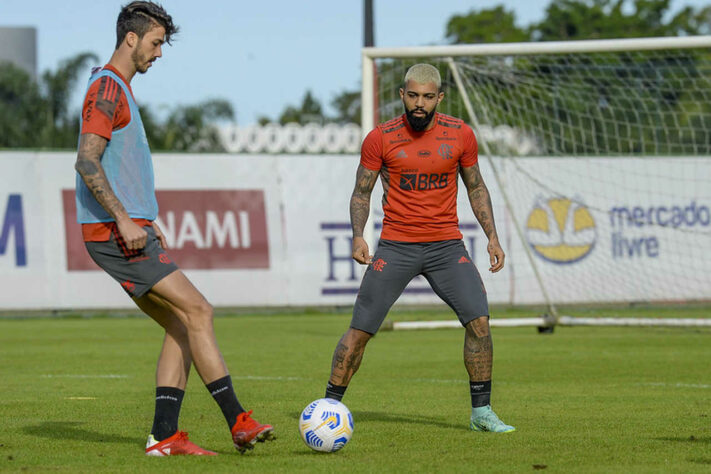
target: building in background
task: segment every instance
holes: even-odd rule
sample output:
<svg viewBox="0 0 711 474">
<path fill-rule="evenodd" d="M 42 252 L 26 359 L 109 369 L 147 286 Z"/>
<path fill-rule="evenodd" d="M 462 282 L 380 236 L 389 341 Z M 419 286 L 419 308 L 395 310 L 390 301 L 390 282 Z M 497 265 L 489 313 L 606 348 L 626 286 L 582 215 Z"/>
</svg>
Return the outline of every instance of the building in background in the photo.
<svg viewBox="0 0 711 474">
<path fill-rule="evenodd" d="M 33 79 L 37 79 L 37 31 L 35 27 L 0 27 L 0 62 L 9 62 L 29 73 Z"/>
</svg>

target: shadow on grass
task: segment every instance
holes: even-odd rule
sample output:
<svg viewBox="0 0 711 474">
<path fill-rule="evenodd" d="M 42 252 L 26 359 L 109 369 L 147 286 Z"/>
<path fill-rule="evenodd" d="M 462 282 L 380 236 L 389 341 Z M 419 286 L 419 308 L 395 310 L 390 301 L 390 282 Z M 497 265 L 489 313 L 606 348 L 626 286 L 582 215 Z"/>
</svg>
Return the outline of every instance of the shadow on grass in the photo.
<svg viewBox="0 0 711 474">
<path fill-rule="evenodd" d="M 54 440 L 73 440 L 100 443 L 142 445 L 143 439 L 122 436 L 111 433 L 102 433 L 85 429 L 80 427 L 85 422 L 57 421 L 48 421 L 35 425 L 27 426 L 22 430 L 27 434 L 42 438 L 48 438 Z"/>
<path fill-rule="evenodd" d="M 686 437 L 667 437 L 653 438 L 657 441 L 672 442 L 683 442 L 694 443 L 707 444 L 711 444 L 711 437 L 698 437 L 693 435 Z"/>
<path fill-rule="evenodd" d="M 469 420 L 464 418 L 457 423 L 447 423 L 438 418 L 419 415 L 400 415 L 386 412 L 368 411 L 352 411 L 355 424 L 366 422 L 375 422 L 402 423 L 422 425 L 433 426 L 441 428 L 454 429 L 469 431 Z M 300 417 L 300 413 L 292 413 L 292 416 L 297 419 Z"/>
</svg>

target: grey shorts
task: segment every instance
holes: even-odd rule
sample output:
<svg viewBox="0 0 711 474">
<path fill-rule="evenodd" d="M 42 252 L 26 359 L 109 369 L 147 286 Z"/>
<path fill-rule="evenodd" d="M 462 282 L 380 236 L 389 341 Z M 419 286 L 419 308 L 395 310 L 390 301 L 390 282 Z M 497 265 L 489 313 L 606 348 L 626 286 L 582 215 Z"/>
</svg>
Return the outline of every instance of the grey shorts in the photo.
<svg viewBox="0 0 711 474">
<path fill-rule="evenodd" d="M 454 310 L 463 326 L 476 318 L 489 315 L 487 295 L 480 276 L 461 240 L 453 240 L 419 243 L 410 243 L 381 240 L 370 265 L 366 271 L 355 303 L 350 327 L 374 334 L 378 331 L 390 308 L 401 294 L 409 282 L 416 276 L 421 274 L 425 277 L 437 295 Z"/>
<path fill-rule="evenodd" d="M 147 225 L 143 227 L 148 234 L 146 245 L 142 250 L 130 250 L 126 248 L 122 238 L 118 232 L 117 228 L 114 223 L 110 240 L 105 242 L 84 242 L 91 257 L 97 265 L 114 278 L 131 297 L 140 297 L 144 295 L 157 283 L 166 276 L 178 269 L 176 265 L 161 247 L 152 227 Z"/>
</svg>

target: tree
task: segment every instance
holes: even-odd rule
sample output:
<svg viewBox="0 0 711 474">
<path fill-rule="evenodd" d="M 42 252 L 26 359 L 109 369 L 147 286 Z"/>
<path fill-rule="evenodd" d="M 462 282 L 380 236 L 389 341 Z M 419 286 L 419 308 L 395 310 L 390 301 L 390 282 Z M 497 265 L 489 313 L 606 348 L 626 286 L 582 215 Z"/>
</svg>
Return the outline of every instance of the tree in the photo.
<svg viewBox="0 0 711 474">
<path fill-rule="evenodd" d="M 309 123 L 323 123 L 325 120 L 320 102 L 313 96 L 310 90 L 307 90 L 305 95 L 299 108 L 292 106 L 287 106 L 279 117 L 279 123 L 283 124 L 295 122 L 303 125 Z"/>
<path fill-rule="evenodd" d="M 41 87 L 45 93 L 47 108 L 46 125 L 43 129 L 41 136 L 45 146 L 56 147 L 75 147 L 79 128 L 79 117 L 69 113 L 69 100 L 81 71 L 85 70 L 87 61 L 98 62 L 98 57 L 92 53 L 86 52 L 62 61 L 56 71 L 46 71 L 41 77 Z"/>
<path fill-rule="evenodd" d="M 146 104 L 140 106 L 140 113 L 147 139 L 152 150 L 164 150 L 165 140 L 165 130 L 163 126 L 153 113 L 153 108 Z"/>
<path fill-rule="evenodd" d="M 46 111 L 46 102 L 41 95 L 38 85 L 33 81 L 27 72 L 7 62 L 2 62 L 0 68 L 0 147 L 27 147 L 36 146 L 36 138 L 45 123 L 43 117 Z"/>
<path fill-rule="evenodd" d="M 696 11 L 689 7 L 686 7 L 671 19 L 670 24 L 671 31 L 677 31 L 677 35 L 681 35 L 685 31 L 692 35 L 707 35 L 711 34 L 711 5 Z"/>
<path fill-rule="evenodd" d="M 531 28 L 532 39 L 544 41 L 639 37 L 674 36 L 688 34 L 692 35 L 701 33 L 705 24 L 708 32 L 708 26 L 703 20 L 708 20 L 708 16 L 704 17 L 703 11 L 696 12 L 688 6 L 667 20 L 670 14 L 670 0 L 554 0 L 547 6 L 545 19 Z"/>
<path fill-rule="evenodd" d="M 466 15 L 455 15 L 450 18 L 446 26 L 446 37 L 451 43 L 458 44 L 515 42 L 528 40 L 529 35 L 525 29 L 520 28 L 515 25 L 515 12 L 506 10 L 502 5 L 490 9 L 472 10 Z"/>
<path fill-rule="evenodd" d="M 228 120 L 234 120 L 234 111 L 232 105 L 225 100 L 215 99 L 195 105 L 179 106 L 175 108 L 169 116 L 162 131 L 162 142 L 152 144 L 155 149 L 197 152 L 221 152 L 225 151 L 216 126 L 216 122 Z M 160 138 L 160 134 L 155 133 L 154 138 Z"/>
<path fill-rule="evenodd" d="M 333 119 L 335 122 L 348 124 L 349 123 L 361 124 L 361 92 L 357 90 L 355 91 L 344 91 L 335 96 L 331 103 L 332 107 L 336 110 L 337 114 Z"/>
<path fill-rule="evenodd" d="M 332 107 L 336 110 L 336 116 L 330 117 L 324 114 L 321 104 L 312 94 L 308 89 L 300 106 L 287 105 L 279 116 L 278 123 L 283 125 L 289 123 L 298 123 L 302 125 L 310 123 L 316 123 L 321 124 L 333 122 L 340 123 L 355 123 L 360 124 L 360 90 L 350 91 L 346 90 L 336 95 L 331 102 Z M 263 116 L 258 117 L 258 123 L 263 126 L 269 123 L 273 122 L 269 117 Z"/>
<path fill-rule="evenodd" d="M 46 71 L 41 77 L 39 83 L 34 82 L 26 72 L 8 63 L 0 64 L 0 123 L 4 132 L 0 135 L 0 146 L 9 147 L 76 147 L 79 117 L 69 111 L 69 99 L 80 73 L 88 61 L 96 61 L 97 57 L 91 53 L 82 53 L 61 62 L 57 71 Z"/>
</svg>

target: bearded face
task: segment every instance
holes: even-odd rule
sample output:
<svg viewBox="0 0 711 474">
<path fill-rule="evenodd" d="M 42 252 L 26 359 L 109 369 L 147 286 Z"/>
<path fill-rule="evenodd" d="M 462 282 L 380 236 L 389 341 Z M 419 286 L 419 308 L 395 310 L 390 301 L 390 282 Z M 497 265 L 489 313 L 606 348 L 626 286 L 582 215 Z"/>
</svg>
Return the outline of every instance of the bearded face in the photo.
<svg viewBox="0 0 711 474">
<path fill-rule="evenodd" d="M 156 59 L 162 56 L 162 46 L 165 36 L 165 29 L 161 26 L 155 26 L 144 35 L 138 42 L 131 54 L 131 59 L 137 72 L 144 73 L 148 70 Z"/>
<path fill-rule="evenodd" d="M 420 132 L 427 130 L 430 126 L 433 120 L 438 104 L 443 99 L 443 94 L 435 83 L 431 82 L 424 84 L 409 80 L 403 89 L 400 89 L 400 93 L 408 123 L 413 131 Z"/>
</svg>

